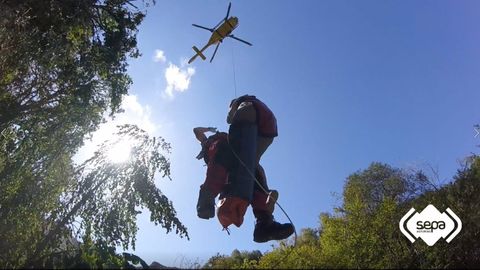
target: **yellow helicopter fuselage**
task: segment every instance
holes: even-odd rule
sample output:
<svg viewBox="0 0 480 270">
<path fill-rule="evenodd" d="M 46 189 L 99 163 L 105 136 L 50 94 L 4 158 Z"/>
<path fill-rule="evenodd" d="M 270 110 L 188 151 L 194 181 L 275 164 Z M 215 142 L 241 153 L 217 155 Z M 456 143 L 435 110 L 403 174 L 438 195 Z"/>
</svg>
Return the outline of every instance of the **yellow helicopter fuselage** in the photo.
<svg viewBox="0 0 480 270">
<path fill-rule="evenodd" d="M 215 44 L 219 42 L 222 42 L 224 38 L 231 34 L 234 29 L 238 26 L 238 18 L 233 16 L 232 16 L 216 29 L 213 32 L 206 46 L 207 47 L 211 45 Z"/>
<path fill-rule="evenodd" d="M 219 26 L 212 29 L 193 24 L 193 26 L 199 27 L 208 30 L 212 33 L 210 38 L 203 48 L 199 49 L 195 45 L 191 48 L 197 53 L 187 62 L 190 64 L 195 60 L 198 55 L 204 60 L 206 59 L 205 54 L 204 56 L 203 51 L 212 45 L 217 44 L 215 51 L 210 61 L 210 63 L 215 55 L 216 50 L 221 42 L 222 42 L 224 38 L 229 37 L 239 40 L 250 45 L 251 47 L 251 44 L 231 35 L 234 29 L 238 26 L 239 22 L 237 17 L 231 16 L 230 18 L 223 20 L 223 23 Z"/>
</svg>

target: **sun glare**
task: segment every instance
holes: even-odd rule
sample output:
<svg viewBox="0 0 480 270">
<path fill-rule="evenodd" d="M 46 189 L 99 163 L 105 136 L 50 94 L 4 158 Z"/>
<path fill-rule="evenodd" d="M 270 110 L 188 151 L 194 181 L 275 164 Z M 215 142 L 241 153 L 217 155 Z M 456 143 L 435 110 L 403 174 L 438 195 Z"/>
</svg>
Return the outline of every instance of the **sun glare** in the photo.
<svg viewBox="0 0 480 270">
<path fill-rule="evenodd" d="M 119 141 L 119 142 L 113 145 L 111 149 L 110 148 L 107 154 L 107 156 L 108 160 L 113 163 L 121 163 L 125 162 L 130 158 L 130 154 L 132 146 L 130 142 L 126 141 Z"/>
</svg>

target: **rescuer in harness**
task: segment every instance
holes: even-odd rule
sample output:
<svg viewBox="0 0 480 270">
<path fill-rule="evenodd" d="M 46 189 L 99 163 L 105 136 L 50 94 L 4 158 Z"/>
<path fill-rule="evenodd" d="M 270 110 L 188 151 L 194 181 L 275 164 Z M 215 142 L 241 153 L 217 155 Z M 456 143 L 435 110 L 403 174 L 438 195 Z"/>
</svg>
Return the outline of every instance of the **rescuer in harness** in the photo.
<svg viewBox="0 0 480 270">
<path fill-rule="evenodd" d="M 206 181 L 201 187 L 197 207 L 198 217 L 205 218 L 214 217 L 214 202 L 217 192 L 221 192 L 220 201 L 217 216 L 224 229 L 234 223 L 238 228 L 243 222 L 243 217 L 249 204 L 252 204 L 253 213 L 257 220 L 254 232 L 254 242 L 266 242 L 272 240 L 283 240 L 295 232 L 292 223 L 282 224 L 274 221 L 273 216 L 274 205 L 279 193 L 268 188 L 264 171 L 259 162 L 262 155 L 278 134 L 275 117 L 268 107 L 254 96 L 246 95 L 232 100 L 226 122 L 230 124 L 229 134 L 223 133 L 218 133 L 208 138 L 202 132 L 215 131 L 210 128 L 194 128 L 195 135 L 202 143 L 202 151 L 199 156 L 209 155 Z M 216 163 L 210 164 L 212 157 Z M 255 174 L 256 181 L 251 175 Z M 225 148 L 231 150 L 223 152 Z M 225 184 L 214 184 L 212 182 Z"/>
<path fill-rule="evenodd" d="M 217 132 L 215 127 L 195 127 L 193 131 L 197 139 L 201 144 L 201 150 L 196 158 L 201 159 L 203 158 L 207 166 L 206 178 L 204 183 L 200 187 L 199 195 L 197 205 L 197 216 L 203 219 L 208 219 L 214 217 L 215 213 L 215 198 L 223 189 L 228 179 L 228 170 L 232 162 L 231 151 L 228 145 L 228 134 L 224 132 Z M 214 132 L 215 134 L 208 137 L 204 134 L 207 132 Z"/>
<path fill-rule="evenodd" d="M 224 132 L 217 132 L 215 127 L 197 127 L 193 129 L 196 138 L 201 142 L 202 149 L 196 158 L 201 159 L 203 158 L 207 166 L 207 170 L 205 182 L 201 185 L 197 205 L 197 215 L 203 219 L 208 219 L 214 217 L 215 213 L 214 205 L 216 196 L 222 192 L 228 183 L 228 171 L 232 168 L 235 158 L 228 143 L 228 134 Z M 263 210 L 273 212 L 275 202 L 278 197 L 278 192 L 274 190 L 270 191 L 269 196 L 258 188 L 253 197 L 252 208 L 259 211 Z M 258 182 L 262 183 L 263 186 L 267 187 L 265 174 L 262 167 L 258 166 L 255 172 L 255 176 Z M 207 132 L 214 132 L 216 133 L 208 137 L 204 134 Z"/>
</svg>

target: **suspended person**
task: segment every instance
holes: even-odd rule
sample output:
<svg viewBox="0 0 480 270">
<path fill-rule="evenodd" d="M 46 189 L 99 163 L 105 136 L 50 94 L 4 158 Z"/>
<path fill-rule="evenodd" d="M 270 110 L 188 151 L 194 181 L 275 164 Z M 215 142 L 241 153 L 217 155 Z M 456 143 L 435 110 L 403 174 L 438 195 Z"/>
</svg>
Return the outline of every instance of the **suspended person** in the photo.
<svg viewBox="0 0 480 270">
<path fill-rule="evenodd" d="M 228 179 L 228 171 L 232 166 L 235 161 L 228 142 L 228 134 L 224 132 L 219 132 L 213 127 L 195 127 L 193 131 L 197 139 L 201 144 L 201 150 L 196 158 L 201 159 L 203 158 L 207 166 L 206 178 L 204 183 L 200 187 L 199 195 L 197 205 L 197 215 L 203 219 L 208 219 L 214 217 L 215 213 L 215 199 L 226 186 Z M 266 204 L 267 196 L 264 192 L 258 192 L 254 194 L 255 199 L 252 208 L 268 209 L 273 207 L 276 197 L 273 197 L 269 205 Z M 258 181 L 266 183 L 263 168 L 259 165 L 255 173 Z M 216 133 L 208 137 L 204 134 L 208 132 Z M 275 190 L 273 195 L 277 194 Z"/>
<path fill-rule="evenodd" d="M 234 224 L 239 227 L 243 221 L 243 216 L 249 203 L 255 204 L 260 195 L 267 198 L 267 193 L 276 200 L 278 192 L 271 192 L 268 188 L 264 171 L 259 163 L 262 156 L 278 134 L 276 118 L 270 109 L 261 101 L 254 96 L 244 95 L 231 101 L 226 123 L 230 124 L 228 136 L 229 145 L 233 151 L 235 158 L 229 173 L 228 182 L 222 195 L 223 199 L 220 204 L 217 216 L 224 227 Z M 256 222 L 254 232 L 254 242 L 266 242 L 272 240 L 281 240 L 290 236 L 295 231 L 292 223 L 281 224 L 273 220 L 273 207 L 252 207 Z M 259 185 L 252 176 L 254 171 L 257 177 L 263 179 Z"/>
<path fill-rule="evenodd" d="M 200 187 L 199 195 L 197 205 L 197 214 L 199 218 L 206 219 L 213 218 L 215 214 L 215 197 L 224 190 L 227 185 L 228 179 L 228 173 L 235 161 L 235 158 L 228 143 L 228 134 L 224 132 L 217 132 L 215 127 L 195 127 L 193 131 L 198 141 L 200 141 L 202 148 L 200 152 L 197 156 L 197 159 L 203 159 L 207 165 L 207 170 L 205 182 Z M 278 197 L 278 192 L 274 190 L 270 190 L 270 197 L 257 186 L 253 196 L 252 207 L 254 213 L 259 213 L 266 212 L 271 214 L 274 208 L 275 202 Z M 268 190 L 265 174 L 263 168 L 259 165 L 255 172 L 255 176 L 265 189 Z M 262 235 L 256 238 L 257 242 L 265 242 L 272 239 L 262 239 Z M 216 133 L 208 137 L 204 134 L 207 132 L 214 132 Z"/>
<path fill-rule="evenodd" d="M 228 173 L 228 165 L 231 161 L 229 159 L 231 150 L 229 149 L 228 142 L 228 134 L 224 132 L 217 132 L 216 128 L 210 127 L 195 127 L 193 131 L 197 139 L 201 144 L 201 150 L 196 158 L 201 159 L 203 158 L 207 166 L 206 178 L 204 183 L 200 187 L 199 195 L 197 205 L 197 216 L 203 219 L 208 219 L 214 217 L 215 213 L 215 198 L 222 190 L 227 181 Z M 216 132 L 207 138 L 205 134 L 207 132 Z"/>
</svg>

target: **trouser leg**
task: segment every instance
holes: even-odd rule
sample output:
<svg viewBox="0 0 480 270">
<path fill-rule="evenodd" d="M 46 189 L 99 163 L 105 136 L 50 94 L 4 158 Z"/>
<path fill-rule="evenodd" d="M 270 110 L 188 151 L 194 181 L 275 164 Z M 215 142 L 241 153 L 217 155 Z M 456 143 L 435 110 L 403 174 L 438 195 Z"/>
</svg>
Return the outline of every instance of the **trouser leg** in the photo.
<svg viewBox="0 0 480 270">
<path fill-rule="evenodd" d="M 222 191 L 227 181 L 228 173 L 226 168 L 225 167 L 214 162 L 209 162 L 208 166 L 207 164 L 207 169 L 206 178 L 204 183 L 201 187 L 209 189 L 209 190 L 214 196 L 215 197 Z"/>
<path fill-rule="evenodd" d="M 246 122 L 239 123 L 235 122 L 230 125 L 229 134 L 229 143 L 237 159 L 229 172 L 228 183 L 221 195 L 222 199 L 217 213 L 220 222 L 225 228 L 234 223 L 238 228 L 243 222 L 243 217 L 248 206 L 252 201 L 253 196 L 254 180 L 250 174 L 255 171 L 256 164 L 255 160 L 257 137 L 257 124 Z"/>
<path fill-rule="evenodd" d="M 263 169 L 260 165 L 259 162 L 262 156 L 273 141 L 273 138 L 269 138 L 256 135 L 256 141 L 257 143 L 255 151 L 255 170 L 257 180 L 254 184 L 252 207 L 254 213 L 260 211 L 266 211 L 272 213 L 273 211 L 274 202 L 272 201 L 267 205 L 268 194 L 264 192 L 269 191 L 266 180 L 265 174 Z M 239 106 L 232 118 L 232 126 L 236 125 L 253 124 L 257 125 L 257 116 L 255 108 L 251 102 L 242 102 Z M 235 144 L 235 138 L 230 136 L 230 142 Z"/>
<path fill-rule="evenodd" d="M 260 160 L 262 156 L 270 145 L 271 145 L 274 139 L 274 138 L 263 137 L 261 136 L 257 136 L 257 143 L 256 158 L 256 162 L 258 166 Z"/>
<path fill-rule="evenodd" d="M 268 186 L 266 176 L 262 166 L 258 165 L 256 172 L 256 180 L 254 188 L 254 192 L 252 204 L 252 209 L 255 216 L 258 217 L 257 213 L 260 212 L 265 211 L 271 214 L 274 210 L 275 203 L 278 198 L 278 192 L 275 190 L 270 190 Z"/>
<path fill-rule="evenodd" d="M 197 216 L 203 219 L 208 219 L 214 217 L 215 213 L 215 198 L 225 186 L 227 179 L 228 173 L 225 167 L 216 163 L 212 161 L 208 163 L 206 177 L 204 184 L 200 185 L 200 189 L 197 204 Z"/>
<path fill-rule="evenodd" d="M 256 123 L 257 117 L 255 108 L 251 102 L 242 102 L 233 116 L 232 124 L 230 125 L 228 138 L 231 147 L 234 152 L 237 159 L 230 172 L 227 189 L 232 191 L 227 190 L 226 193 L 237 192 L 237 196 L 246 200 L 250 203 L 252 201 L 254 182 L 250 174 L 254 172 L 258 163 L 256 162 L 257 152 L 258 127 Z"/>
</svg>

